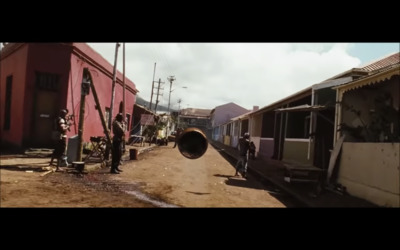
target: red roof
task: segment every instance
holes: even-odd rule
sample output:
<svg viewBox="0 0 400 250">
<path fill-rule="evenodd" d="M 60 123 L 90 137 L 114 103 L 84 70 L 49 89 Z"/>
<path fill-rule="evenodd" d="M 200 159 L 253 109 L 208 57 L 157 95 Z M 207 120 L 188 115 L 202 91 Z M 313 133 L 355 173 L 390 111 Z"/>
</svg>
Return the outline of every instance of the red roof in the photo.
<svg viewBox="0 0 400 250">
<path fill-rule="evenodd" d="M 398 52 L 396 53 L 374 61 L 365 65 L 361 66 L 360 68 L 367 71 L 373 71 L 379 69 L 396 64 L 400 63 L 400 52 Z"/>
</svg>

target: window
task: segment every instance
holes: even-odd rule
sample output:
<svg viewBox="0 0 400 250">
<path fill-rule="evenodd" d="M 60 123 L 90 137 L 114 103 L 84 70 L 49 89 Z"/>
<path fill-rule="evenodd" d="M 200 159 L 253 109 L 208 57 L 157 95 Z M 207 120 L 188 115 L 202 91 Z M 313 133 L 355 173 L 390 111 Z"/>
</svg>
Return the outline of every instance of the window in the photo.
<svg viewBox="0 0 400 250">
<path fill-rule="evenodd" d="M 230 135 L 231 133 L 231 125 L 233 124 L 230 123 L 226 125 L 228 126 L 225 128 L 227 128 L 226 135 Z"/>
<path fill-rule="evenodd" d="M 59 89 L 59 75 L 55 74 L 45 73 L 36 72 L 36 85 L 39 90 L 43 90 L 57 92 Z"/>
<path fill-rule="evenodd" d="M 8 76 L 6 80 L 6 89 L 5 106 L 4 123 L 4 127 L 3 125 L 4 130 L 9 130 L 10 128 L 11 109 L 11 105 L 12 89 L 12 84 L 13 76 L 11 75 L 12 76 Z"/>
<path fill-rule="evenodd" d="M 307 139 L 308 137 L 310 121 L 309 118 L 309 112 L 289 112 L 287 113 L 288 117 L 287 128 L 286 137 L 288 138 L 292 138 Z"/>
<path fill-rule="evenodd" d="M 267 112 L 263 114 L 262 125 L 261 137 L 268 138 L 273 138 L 274 136 L 275 117 L 275 114 L 272 112 Z"/>
</svg>

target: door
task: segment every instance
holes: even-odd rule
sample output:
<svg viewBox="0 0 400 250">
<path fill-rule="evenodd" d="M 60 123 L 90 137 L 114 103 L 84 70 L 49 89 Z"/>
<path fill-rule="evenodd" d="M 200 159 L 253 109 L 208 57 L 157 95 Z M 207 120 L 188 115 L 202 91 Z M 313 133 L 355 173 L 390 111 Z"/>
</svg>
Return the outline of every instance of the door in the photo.
<svg viewBox="0 0 400 250">
<path fill-rule="evenodd" d="M 45 147 L 52 148 L 54 143 L 52 138 L 52 134 L 54 129 L 54 121 L 58 114 L 58 105 L 57 107 L 59 97 L 57 92 L 46 91 L 38 90 L 36 94 L 34 112 L 33 130 L 32 139 L 33 137 L 32 143 L 34 147 Z"/>
</svg>

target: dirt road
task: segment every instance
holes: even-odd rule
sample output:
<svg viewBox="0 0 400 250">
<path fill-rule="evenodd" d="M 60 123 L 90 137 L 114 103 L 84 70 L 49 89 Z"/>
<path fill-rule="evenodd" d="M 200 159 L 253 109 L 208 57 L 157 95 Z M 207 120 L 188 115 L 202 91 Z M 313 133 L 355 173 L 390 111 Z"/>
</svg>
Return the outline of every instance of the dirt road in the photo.
<svg viewBox="0 0 400 250">
<path fill-rule="evenodd" d="M 41 176 L 42 172 L 37 171 L 43 166 L 48 166 L 49 158 L 19 158 L 1 159 L 1 207 L 289 207 L 294 206 L 286 196 L 275 189 L 264 185 L 250 175 L 247 180 L 240 177 L 233 177 L 234 168 L 219 152 L 210 145 L 207 151 L 201 158 L 194 160 L 187 159 L 180 154 L 177 148 L 172 148 L 172 142 L 167 146 L 161 146 L 140 155 L 138 160 L 126 160 L 121 168 L 123 172 L 118 175 L 109 174 L 109 168 L 103 168 L 80 176 L 72 173 L 62 172 L 51 173 L 45 176 Z"/>
</svg>

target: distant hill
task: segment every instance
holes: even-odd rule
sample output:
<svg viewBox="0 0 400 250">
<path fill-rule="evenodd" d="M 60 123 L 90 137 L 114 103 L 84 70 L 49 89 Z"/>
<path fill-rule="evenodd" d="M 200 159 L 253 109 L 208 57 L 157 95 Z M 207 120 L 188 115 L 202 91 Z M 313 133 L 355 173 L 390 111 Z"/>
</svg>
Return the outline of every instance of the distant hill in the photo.
<svg viewBox="0 0 400 250">
<path fill-rule="evenodd" d="M 150 108 L 150 101 L 147 101 L 138 95 L 136 97 L 136 104 L 143 106 L 147 108 Z M 168 107 L 166 106 L 161 105 L 157 105 L 157 111 L 166 112 L 168 112 Z M 155 107 L 155 101 L 153 101 L 152 107 L 153 111 Z M 178 111 L 171 108 L 170 107 L 170 112 L 171 112 Z"/>
</svg>

